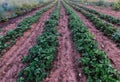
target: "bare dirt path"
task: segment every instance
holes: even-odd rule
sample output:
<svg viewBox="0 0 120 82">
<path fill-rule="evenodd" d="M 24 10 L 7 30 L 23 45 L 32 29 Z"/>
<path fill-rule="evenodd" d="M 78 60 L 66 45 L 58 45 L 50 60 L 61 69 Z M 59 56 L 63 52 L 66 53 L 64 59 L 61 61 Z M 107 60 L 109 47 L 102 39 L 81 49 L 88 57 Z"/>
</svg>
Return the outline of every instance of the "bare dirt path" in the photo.
<svg viewBox="0 0 120 82">
<path fill-rule="evenodd" d="M 47 12 L 43 13 L 43 14 L 39 20 L 39 22 L 32 25 L 31 29 L 24 33 L 24 35 L 18 39 L 15 45 L 6 53 L 5 53 L 3 57 L 0 61 L 0 82 L 16 82 L 17 74 L 23 66 L 22 61 L 21 63 L 21 59 L 24 58 L 22 57 L 28 54 L 29 47 L 30 49 L 36 42 L 36 37 L 42 33 L 44 24 L 47 19 L 48 19 L 51 12 L 53 11 L 54 7 L 50 9 Z"/>
<path fill-rule="evenodd" d="M 33 15 L 41 9 L 42 7 L 38 8 L 37 9 L 30 12 L 22 16 L 18 17 L 14 19 L 11 19 L 9 23 L 8 21 L 8 24 L 0 24 L 1 32 L 0 31 L 0 36 L 1 36 L 5 35 L 7 31 L 11 30 L 16 28 L 19 23 L 25 18 L 29 17 Z M 7 23 L 7 22 L 6 21 L 6 23 Z"/>
<path fill-rule="evenodd" d="M 105 51 L 106 52 L 108 57 L 111 61 L 111 63 L 113 66 L 114 67 L 118 70 L 120 71 L 120 50 L 117 46 L 116 48 L 116 44 L 114 43 L 106 37 L 104 36 L 102 32 L 101 32 L 95 28 L 94 24 L 93 24 L 84 16 L 79 12 L 76 13 L 78 14 L 80 18 L 83 22 L 88 28 L 90 32 L 94 35 L 94 38 L 98 43 L 99 48 Z"/>
<path fill-rule="evenodd" d="M 81 69 L 78 66 L 78 59 L 80 58 L 80 54 L 78 54 L 78 53 L 75 48 L 74 49 L 73 43 L 71 39 L 71 33 L 68 28 L 68 17 L 65 13 L 65 10 L 62 5 L 60 12 L 61 14 L 59 22 L 59 26 L 57 27 L 58 31 L 58 32 L 60 35 L 59 37 L 58 35 L 59 44 L 58 48 L 58 52 L 56 60 L 53 63 L 53 68 L 48 76 L 43 82 L 86 82 L 86 80 L 82 73 Z"/>
<path fill-rule="evenodd" d="M 104 14 L 105 14 L 116 17 L 116 18 L 120 18 L 120 11 L 115 11 L 110 8 L 106 8 L 98 7 L 88 6 L 84 6 L 91 9 L 93 9 Z"/>
</svg>

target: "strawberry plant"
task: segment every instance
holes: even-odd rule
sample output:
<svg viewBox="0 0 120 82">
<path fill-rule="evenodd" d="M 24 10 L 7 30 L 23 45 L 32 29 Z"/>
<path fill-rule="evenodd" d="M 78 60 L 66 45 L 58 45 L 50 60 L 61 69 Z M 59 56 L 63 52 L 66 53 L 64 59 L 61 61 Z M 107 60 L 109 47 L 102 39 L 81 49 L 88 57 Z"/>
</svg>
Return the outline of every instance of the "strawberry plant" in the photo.
<svg viewBox="0 0 120 82">
<path fill-rule="evenodd" d="M 120 30 L 119 30 L 112 35 L 112 40 L 113 40 L 118 43 L 119 48 L 120 46 Z"/>
<path fill-rule="evenodd" d="M 45 22 L 44 31 L 42 34 L 43 35 L 38 36 L 37 40 L 37 44 L 31 48 L 30 48 L 28 56 L 24 57 L 22 61 L 27 64 L 26 67 L 21 70 L 18 76 L 18 82 L 39 82 L 43 80 L 43 78 L 45 78 L 52 66 L 51 64 L 55 57 L 55 55 L 57 52 L 57 47 L 58 43 L 57 36 L 58 35 L 57 32 L 56 25 L 57 27 L 59 17 L 60 15 L 59 10 L 60 12 L 60 3 L 58 3 L 58 5 L 55 10 L 54 10 L 50 16 L 50 19 Z"/>
<path fill-rule="evenodd" d="M 92 13 L 96 15 L 100 18 L 105 20 L 113 24 L 120 25 L 120 19 L 116 18 L 112 16 L 108 15 L 98 12 L 95 10 L 82 6 L 79 5 L 73 2 L 69 2 L 73 5 L 75 5 L 79 7 L 80 8 L 81 8 L 90 13 Z"/>
<path fill-rule="evenodd" d="M 102 33 L 103 31 L 103 34 L 112 40 L 116 43 L 117 43 L 117 44 L 119 48 L 119 42 L 114 40 L 113 37 L 113 35 L 115 39 L 120 35 L 114 36 L 115 35 L 117 31 L 120 31 L 116 28 L 115 28 L 108 23 L 105 22 L 93 14 L 87 12 L 81 8 L 80 8 L 77 6 L 69 4 L 78 11 L 79 11 L 84 15 L 92 22 L 93 22 L 93 23 L 97 29 L 101 31 Z"/>
<path fill-rule="evenodd" d="M 42 14 L 49 9 L 55 4 L 53 2 L 52 4 L 46 7 L 45 7 L 39 11 L 34 15 L 30 17 L 23 19 L 24 20 L 20 22 L 16 28 L 7 32 L 6 35 L 2 36 L 0 39 L 0 56 L 2 56 L 3 52 L 4 54 L 3 49 L 6 49 L 10 47 L 15 43 L 17 38 L 23 35 L 23 33 L 29 29 L 30 29 L 32 24 L 38 21 Z"/>
<path fill-rule="evenodd" d="M 87 28 L 80 19 L 78 15 L 70 8 L 71 7 L 64 3 L 63 1 L 64 5 L 65 9 L 66 8 L 67 13 L 69 16 L 69 24 L 70 30 L 71 28 L 73 42 L 74 42 L 77 49 L 82 56 L 80 60 L 80 62 L 79 60 L 81 66 L 84 67 L 83 70 L 85 74 L 87 77 L 87 82 L 119 82 L 120 80 L 120 73 L 115 70 L 110 64 L 110 62 L 106 55 L 107 54 L 99 49 L 98 48 L 97 43 L 94 39 L 93 35 L 91 35 Z"/>
</svg>

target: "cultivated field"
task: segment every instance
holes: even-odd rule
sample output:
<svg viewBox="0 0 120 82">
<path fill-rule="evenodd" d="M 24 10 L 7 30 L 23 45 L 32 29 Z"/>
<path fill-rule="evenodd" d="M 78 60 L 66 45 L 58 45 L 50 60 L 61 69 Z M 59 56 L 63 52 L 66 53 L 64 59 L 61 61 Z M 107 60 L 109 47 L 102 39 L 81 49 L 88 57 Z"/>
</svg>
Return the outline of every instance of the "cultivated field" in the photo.
<svg viewBox="0 0 120 82">
<path fill-rule="evenodd" d="M 9 21 L 1 21 L 0 24 L 0 78 L 0 82 L 120 82 L 120 17 L 119 12 L 115 12 L 114 10 L 109 9 L 109 12 L 105 12 L 105 10 L 101 10 L 93 7 L 80 4 L 73 1 L 65 0 L 56 0 L 52 1 L 46 1 L 45 3 L 41 3 L 41 5 L 37 6 L 30 11 L 26 13 L 22 13 L 21 15 L 8 20 Z"/>
</svg>

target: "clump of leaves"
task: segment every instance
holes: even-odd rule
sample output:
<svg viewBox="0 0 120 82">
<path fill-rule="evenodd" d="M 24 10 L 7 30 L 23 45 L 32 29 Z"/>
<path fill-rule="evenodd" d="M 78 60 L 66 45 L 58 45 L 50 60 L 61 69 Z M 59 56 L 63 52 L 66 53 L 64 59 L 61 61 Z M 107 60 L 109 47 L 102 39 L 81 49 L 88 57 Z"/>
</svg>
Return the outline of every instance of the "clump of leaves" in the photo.
<svg viewBox="0 0 120 82">
<path fill-rule="evenodd" d="M 120 30 L 119 30 L 112 35 L 112 40 L 114 40 L 116 42 L 120 43 Z"/>
<path fill-rule="evenodd" d="M 120 11 L 120 0 L 119 1 L 111 4 L 112 9 L 119 11 Z"/>
</svg>

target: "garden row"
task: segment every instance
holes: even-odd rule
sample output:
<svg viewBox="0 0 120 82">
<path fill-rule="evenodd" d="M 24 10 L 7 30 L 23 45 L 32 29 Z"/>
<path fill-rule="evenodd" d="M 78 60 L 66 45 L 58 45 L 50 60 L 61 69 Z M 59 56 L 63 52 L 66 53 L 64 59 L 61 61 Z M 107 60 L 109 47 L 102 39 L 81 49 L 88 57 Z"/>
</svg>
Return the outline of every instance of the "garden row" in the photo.
<svg viewBox="0 0 120 82">
<path fill-rule="evenodd" d="M 75 43 L 77 49 L 81 55 L 82 56 L 80 60 L 80 66 L 83 66 L 83 70 L 85 74 L 87 77 L 88 82 L 119 82 L 120 80 L 120 74 L 111 66 L 110 62 L 107 57 L 105 52 L 104 52 L 99 49 L 98 48 L 97 43 L 94 39 L 93 35 L 91 34 L 90 33 L 87 28 L 80 19 L 78 15 L 64 2 L 62 3 L 64 3 L 64 7 L 66 8 L 67 15 L 69 15 L 69 28 L 71 29 L 73 42 Z"/>
<path fill-rule="evenodd" d="M 40 7 L 42 7 L 51 3 L 52 2 L 54 1 L 50 1 L 48 2 L 43 4 L 35 5 L 29 5 L 25 4 L 27 5 L 24 4 L 22 7 L 17 7 L 13 9 L 15 10 L 12 10 L 12 14 L 9 16 L 5 16 L 1 14 L 4 12 L 6 11 L 3 11 L 0 15 L 0 22 L 5 22 L 9 20 L 10 19 L 14 18 L 18 16 L 20 16 L 24 14 L 28 13 Z M 7 10 L 6 7 L 5 9 Z M 9 10 L 8 9 L 8 11 L 9 11 Z"/>
<path fill-rule="evenodd" d="M 74 5 L 70 3 L 70 5 L 78 11 L 79 11 L 84 15 L 92 22 L 93 22 L 93 23 L 96 27 L 96 28 L 102 32 L 103 32 L 103 34 L 112 40 L 116 43 L 119 48 L 120 46 L 120 30 L 111 26 L 111 25 L 105 22 L 93 14 L 87 12 L 78 6 L 76 5 Z"/>
<path fill-rule="evenodd" d="M 43 8 L 34 15 L 30 17 L 28 17 L 24 19 L 22 19 L 24 20 L 20 22 L 15 29 L 8 31 L 5 35 L 0 37 L 0 56 L 2 56 L 6 51 L 7 50 L 16 43 L 17 38 L 23 35 L 25 31 L 26 31 L 31 28 L 31 25 L 36 22 L 38 21 L 42 14 L 53 6 L 56 2 L 54 2 L 48 6 Z"/>
<path fill-rule="evenodd" d="M 118 18 L 116 18 L 112 16 L 108 15 L 98 12 L 95 10 L 82 6 L 79 5 L 73 2 L 69 2 L 73 5 L 75 5 L 87 11 L 96 15 L 100 18 L 109 22 L 110 23 L 118 25 L 120 25 L 120 19 Z"/>
<path fill-rule="evenodd" d="M 50 16 L 49 20 L 48 20 L 45 22 L 44 31 L 42 34 L 43 35 L 38 36 L 36 45 L 34 45 L 31 49 L 30 47 L 28 56 L 24 57 L 23 59 L 23 63 L 26 64 L 27 64 L 25 68 L 22 69 L 18 75 L 18 82 L 37 82 L 41 81 L 40 82 L 46 77 L 49 72 L 49 69 L 50 71 L 52 65 L 51 64 L 53 61 L 55 57 L 55 55 L 57 52 L 57 48 L 58 42 L 57 37 L 58 35 L 56 27 L 58 25 L 58 21 L 60 14 L 60 4 L 58 1 L 58 6 L 56 8 L 52 13 Z"/>
</svg>

